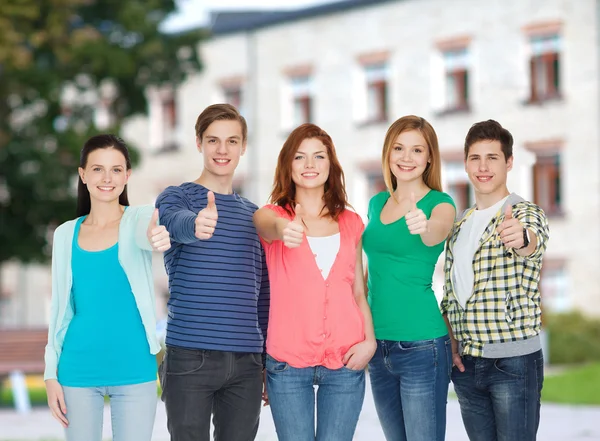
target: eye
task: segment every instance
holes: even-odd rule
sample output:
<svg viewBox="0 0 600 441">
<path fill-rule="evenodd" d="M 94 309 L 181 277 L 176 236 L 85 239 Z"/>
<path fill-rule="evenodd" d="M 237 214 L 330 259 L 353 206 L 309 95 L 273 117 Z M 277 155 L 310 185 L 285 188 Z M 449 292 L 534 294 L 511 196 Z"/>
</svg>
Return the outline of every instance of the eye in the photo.
<svg viewBox="0 0 600 441">
<path fill-rule="evenodd" d="M 413 150 L 417 153 L 422 153 L 423 151 L 422 149 L 418 148 L 417 148 Z"/>
<path fill-rule="evenodd" d="M 230 143 L 233 144 L 237 144 L 238 143 L 237 140 L 230 140 Z"/>
<path fill-rule="evenodd" d="M 208 143 L 214 143 L 217 141 L 214 139 L 210 139 L 209 138 Z"/>
<path fill-rule="evenodd" d="M 401 147 L 399 146 L 395 146 L 394 149 L 396 151 L 400 151 L 401 149 Z"/>
<path fill-rule="evenodd" d="M 101 168 L 99 167 L 95 167 L 92 169 L 94 172 L 98 172 L 101 171 Z"/>
<path fill-rule="evenodd" d="M 303 159 L 303 156 L 299 155 L 298 155 L 293 159 L 298 160 Z"/>
<path fill-rule="evenodd" d="M 113 172 L 118 173 L 119 173 L 123 170 L 119 168 L 115 168 L 114 170 L 113 168 Z"/>
<path fill-rule="evenodd" d="M 316 158 L 319 159 L 325 159 L 325 156 L 323 155 L 316 155 Z"/>
</svg>

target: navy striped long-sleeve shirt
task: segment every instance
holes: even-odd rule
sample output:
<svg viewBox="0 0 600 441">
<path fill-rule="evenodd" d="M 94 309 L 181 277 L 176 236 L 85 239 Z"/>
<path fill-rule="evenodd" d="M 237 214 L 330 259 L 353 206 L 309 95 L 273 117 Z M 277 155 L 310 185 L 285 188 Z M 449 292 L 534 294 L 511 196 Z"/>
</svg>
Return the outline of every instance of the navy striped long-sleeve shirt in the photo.
<svg viewBox="0 0 600 441">
<path fill-rule="evenodd" d="M 258 353 L 264 351 L 269 309 L 269 283 L 265 256 L 252 220 L 253 214 L 259 207 L 237 194 L 214 194 L 219 217 L 213 236 L 207 240 L 200 240 L 195 237 L 195 219 L 199 211 L 206 207 L 208 188 L 195 183 L 188 182 L 176 187 L 168 187 L 157 198 L 156 205 L 159 210 L 160 222 L 170 233 L 172 246 L 163 256 L 168 275 L 170 296 L 168 303 L 168 313 L 166 345 L 186 348 Z"/>
</svg>

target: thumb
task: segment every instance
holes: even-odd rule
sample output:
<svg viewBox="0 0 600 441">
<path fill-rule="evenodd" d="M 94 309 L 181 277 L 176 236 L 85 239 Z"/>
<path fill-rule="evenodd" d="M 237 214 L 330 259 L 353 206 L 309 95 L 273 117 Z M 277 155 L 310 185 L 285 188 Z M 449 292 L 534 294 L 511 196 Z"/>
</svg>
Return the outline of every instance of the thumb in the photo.
<svg viewBox="0 0 600 441">
<path fill-rule="evenodd" d="M 506 207 L 505 214 L 505 220 L 508 220 L 513 218 L 512 211 L 512 207 L 513 206 L 509 205 Z"/>
<path fill-rule="evenodd" d="M 302 216 L 303 212 L 302 208 L 300 204 L 297 204 L 294 211 L 295 211 L 295 215 L 294 220 L 296 222 L 302 223 Z"/>
<path fill-rule="evenodd" d="M 216 203 L 215 200 L 215 196 L 213 192 L 211 191 L 210 190 L 207 194 L 208 203 L 206 208 L 212 210 L 216 211 L 217 209 Z"/>
<path fill-rule="evenodd" d="M 159 219 L 159 210 L 157 209 L 155 209 L 151 218 L 150 224 L 149 224 L 151 228 L 157 225 L 158 225 Z"/>
<path fill-rule="evenodd" d="M 63 414 L 65 414 L 67 413 L 67 409 L 63 394 L 59 395 L 58 399 L 60 410 L 61 410 Z"/>
<path fill-rule="evenodd" d="M 416 211 L 418 210 L 417 206 L 416 197 L 414 192 L 411 192 L 411 198 L 410 196 L 411 204 L 411 211 Z"/>
<path fill-rule="evenodd" d="M 346 365 L 353 354 L 353 348 L 350 348 L 346 353 L 343 358 L 343 364 Z"/>
</svg>

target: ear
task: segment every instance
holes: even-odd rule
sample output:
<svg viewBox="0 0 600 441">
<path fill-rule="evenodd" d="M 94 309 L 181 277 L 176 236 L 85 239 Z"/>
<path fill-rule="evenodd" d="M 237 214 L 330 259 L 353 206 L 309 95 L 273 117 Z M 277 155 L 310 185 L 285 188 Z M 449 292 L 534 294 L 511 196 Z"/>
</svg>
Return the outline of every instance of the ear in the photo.
<svg viewBox="0 0 600 441">
<path fill-rule="evenodd" d="M 131 169 L 130 169 L 126 171 L 126 184 L 131 175 L 132 171 Z"/>
<path fill-rule="evenodd" d="M 196 138 L 196 145 L 199 152 L 202 153 L 202 144 L 201 140 L 197 135 Z"/>
<path fill-rule="evenodd" d="M 241 156 L 243 156 L 245 154 L 247 146 L 247 142 L 248 141 L 244 140 L 242 146 L 241 152 Z"/>
<path fill-rule="evenodd" d="M 78 169 L 78 173 L 84 185 L 86 184 L 85 179 L 85 172 L 83 168 L 79 167 Z"/>
<path fill-rule="evenodd" d="M 506 161 L 507 167 L 507 171 L 511 171 L 513 166 L 513 156 L 512 156 Z"/>
</svg>

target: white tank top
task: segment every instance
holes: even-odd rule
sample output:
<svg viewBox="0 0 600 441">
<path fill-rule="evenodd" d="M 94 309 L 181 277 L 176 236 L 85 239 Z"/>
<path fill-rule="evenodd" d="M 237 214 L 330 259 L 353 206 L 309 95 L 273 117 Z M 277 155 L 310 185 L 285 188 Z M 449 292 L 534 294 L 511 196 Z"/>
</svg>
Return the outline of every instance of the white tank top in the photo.
<svg viewBox="0 0 600 441">
<path fill-rule="evenodd" d="M 324 279 L 327 278 L 332 267 L 340 247 L 340 232 L 331 236 L 321 237 L 311 237 L 307 236 L 307 240 L 315 258 L 316 263 L 322 274 Z"/>
</svg>

